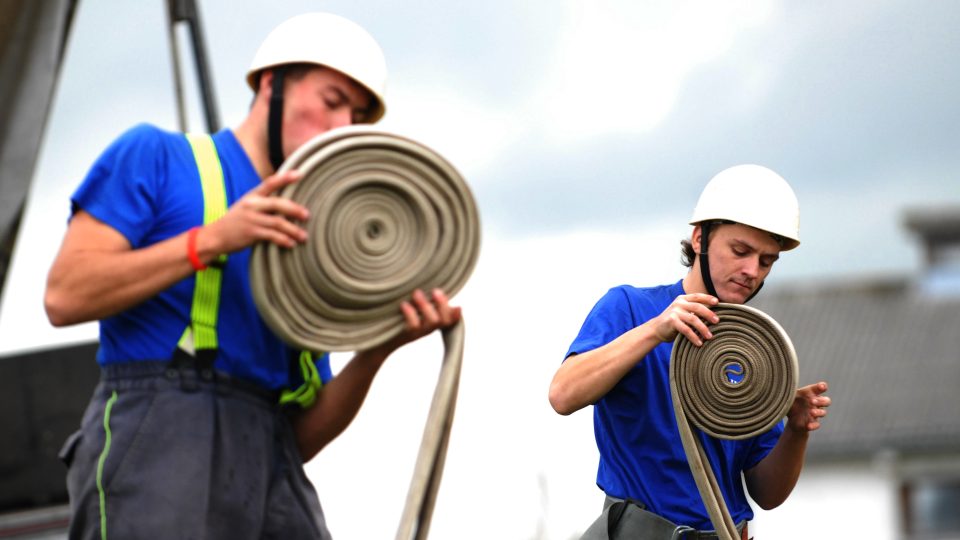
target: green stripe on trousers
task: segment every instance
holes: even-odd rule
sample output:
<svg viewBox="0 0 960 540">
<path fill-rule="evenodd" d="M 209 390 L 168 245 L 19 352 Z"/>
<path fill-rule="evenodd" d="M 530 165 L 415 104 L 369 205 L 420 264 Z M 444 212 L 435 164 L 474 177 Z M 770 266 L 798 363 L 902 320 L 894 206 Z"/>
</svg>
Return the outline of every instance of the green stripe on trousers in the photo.
<svg viewBox="0 0 960 540">
<path fill-rule="evenodd" d="M 106 404 L 103 423 L 105 432 L 105 440 L 104 447 L 99 458 L 97 470 L 97 483 L 100 505 L 101 540 L 107 540 L 106 509 L 105 492 L 103 488 L 103 472 L 104 464 L 109 453 L 111 442 L 110 417 L 112 408 L 118 398 L 117 392 L 113 391 L 112 395 Z"/>
</svg>

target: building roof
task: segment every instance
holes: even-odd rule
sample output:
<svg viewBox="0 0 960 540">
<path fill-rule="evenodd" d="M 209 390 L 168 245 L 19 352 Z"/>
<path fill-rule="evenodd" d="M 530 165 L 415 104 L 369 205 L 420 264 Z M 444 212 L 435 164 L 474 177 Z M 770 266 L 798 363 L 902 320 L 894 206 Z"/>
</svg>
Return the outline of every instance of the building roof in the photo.
<svg viewBox="0 0 960 540">
<path fill-rule="evenodd" d="M 65 479 L 66 468 L 57 455 L 67 437 L 79 428 L 82 415 L 99 378 L 99 368 L 95 359 L 98 343 L 86 343 L 0 357 L 0 439 L 0 477 L 2 481 L 0 492 L 0 513 L 68 502 Z M 0 515 L 0 538 L 8 538 L 10 519 Z"/>
<path fill-rule="evenodd" d="M 808 453 L 812 459 L 874 454 L 884 449 L 913 454 L 948 452 L 960 452 L 960 297 L 931 297 L 923 294 L 907 280 L 891 280 L 866 284 L 799 285 L 764 291 L 750 304 L 776 319 L 791 337 L 798 354 L 801 386 L 825 379 L 830 386 L 829 393 L 833 401 L 829 415 L 820 430 L 811 436 Z"/>
</svg>

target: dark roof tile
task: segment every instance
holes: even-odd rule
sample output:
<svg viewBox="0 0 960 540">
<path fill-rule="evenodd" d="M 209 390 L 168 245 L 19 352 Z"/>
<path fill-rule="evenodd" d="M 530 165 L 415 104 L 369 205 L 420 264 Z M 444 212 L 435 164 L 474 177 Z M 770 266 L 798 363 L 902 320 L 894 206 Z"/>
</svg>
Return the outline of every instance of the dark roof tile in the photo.
<svg viewBox="0 0 960 540">
<path fill-rule="evenodd" d="M 887 450 L 922 453 L 960 450 L 960 298 L 935 299 L 916 294 L 906 281 L 886 281 L 863 285 L 803 286 L 766 290 L 750 303 L 777 320 L 790 336 L 798 353 L 801 385 L 826 379 L 833 404 L 824 426 L 811 437 L 808 453 L 812 457 L 849 456 Z"/>
</svg>

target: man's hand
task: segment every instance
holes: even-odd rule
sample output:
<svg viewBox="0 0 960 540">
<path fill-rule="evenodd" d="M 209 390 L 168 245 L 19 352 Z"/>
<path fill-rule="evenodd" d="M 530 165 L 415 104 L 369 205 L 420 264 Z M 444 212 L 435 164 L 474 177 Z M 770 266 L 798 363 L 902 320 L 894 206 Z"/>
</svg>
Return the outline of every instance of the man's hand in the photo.
<svg viewBox="0 0 960 540">
<path fill-rule="evenodd" d="M 444 292 L 439 289 L 432 290 L 430 300 L 425 293 L 418 289 L 413 293 L 410 301 L 404 301 L 400 307 L 405 319 L 405 330 L 393 340 L 394 349 L 416 340 L 436 330 L 450 327 L 461 319 L 461 307 L 449 306 L 449 300 Z"/>
<path fill-rule="evenodd" d="M 682 334 L 696 346 L 701 346 L 704 339 L 711 339 L 712 335 L 707 325 L 717 323 L 720 318 L 709 308 L 718 304 L 718 299 L 711 295 L 699 293 L 678 296 L 659 316 L 652 320 L 654 331 L 657 338 L 664 342 L 673 341 L 678 333 Z"/>
<path fill-rule="evenodd" d="M 304 222 L 309 216 L 308 209 L 288 199 L 272 196 L 286 186 L 299 180 L 301 175 L 298 171 L 286 171 L 268 177 L 232 205 L 222 218 L 201 229 L 197 241 L 198 251 L 205 262 L 211 260 L 221 254 L 234 252 L 250 246 L 259 241 L 268 241 L 287 248 L 306 241 L 307 232 L 295 222 Z"/>
<path fill-rule="evenodd" d="M 827 383 L 823 381 L 800 388 L 796 392 L 794 401 L 788 413 L 787 428 L 799 433 L 804 433 L 817 430 L 828 413 L 827 408 L 831 403 L 831 399 L 824 394 L 828 389 Z"/>
<path fill-rule="evenodd" d="M 384 344 L 369 350 L 361 351 L 322 389 L 315 404 L 296 417 L 295 426 L 299 448 L 304 461 L 309 460 L 348 426 L 360 408 L 377 372 L 392 352 L 403 345 L 427 335 L 435 330 L 450 327 L 461 319 L 461 307 L 450 307 L 448 297 L 440 289 L 434 289 L 429 298 L 420 290 L 413 292 L 410 300 L 402 303 L 401 308 L 405 321 L 405 328 L 400 334 Z"/>
</svg>

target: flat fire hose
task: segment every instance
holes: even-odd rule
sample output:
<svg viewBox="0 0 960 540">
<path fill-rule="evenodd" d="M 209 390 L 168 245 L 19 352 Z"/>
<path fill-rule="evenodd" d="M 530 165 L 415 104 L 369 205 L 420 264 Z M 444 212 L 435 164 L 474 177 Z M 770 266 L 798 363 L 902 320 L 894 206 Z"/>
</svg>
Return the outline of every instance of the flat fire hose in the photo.
<svg viewBox="0 0 960 540">
<path fill-rule="evenodd" d="M 785 417 L 793 402 L 798 378 L 797 356 L 788 335 L 776 321 L 761 311 L 744 305 L 720 303 L 713 310 L 721 320 L 709 328 L 714 338 L 705 341 L 703 347 L 696 347 L 680 333 L 675 340 L 670 363 L 670 382 L 677 422 L 688 461 L 699 491 L 718 537 L 723 540 L 734 540 L 740 537 L 722 495 L 710 463 L 690 424 L 716 438 L 734 440 L 746 439 L 766 432 Z"/>
<path fill-rule="evenodd" d="M 367 127 L 349 127 L 331 131 L 307 142 L 284 162 L 279 171 L 295 169 L 303 174 L 299 181 L 284 188 L 279 194 L 308 208 L 311 214 L 305 226 L 310 240 L 290 250 L 263 241 L 254 247 L 251 259 L 251 285 L 258 310 L 269 326 L 290 345 L 310 351 L 362 351 L 387 342 L 404 330 L 405 324 L 399 305 L 417 288 L 428 292 L 436 286 L 452 296 L 463 287 L 479 256 L 480 231 L 478 211 L 469 188 L 456 170 L 437 153 L 410 139 Z M 442 472 L 452 423 L 462 361 L 464 331 L 462 321 L 444 332 L 445 354 L 429 413 L 396 539 L 426 539 Z"/>
</svg>

